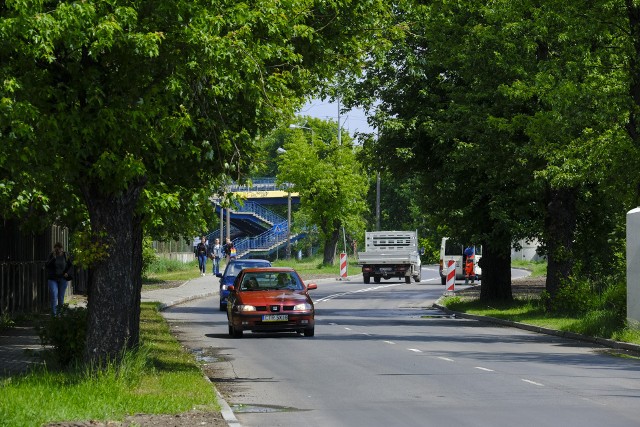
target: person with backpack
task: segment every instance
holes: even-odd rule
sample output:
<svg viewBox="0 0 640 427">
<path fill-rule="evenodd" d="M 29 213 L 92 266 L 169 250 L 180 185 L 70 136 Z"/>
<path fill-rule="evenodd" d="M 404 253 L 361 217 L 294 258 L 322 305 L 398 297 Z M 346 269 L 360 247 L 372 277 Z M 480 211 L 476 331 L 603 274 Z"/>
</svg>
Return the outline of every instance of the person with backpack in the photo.
<svg viewBox="0 0 640 427">
<path fill-rule="evenodd" d="M 62 243 L 56 242 L 53 249 L 48 258 L 45 264 L 47 271 L 47 276 L 48 286 L 50 294 L 51 310 L 53 316 L 58 316 L 59 309 L 63 306 L 66 290 L 68 285 L 68 281 L 72 279 L 71 273 L 72 265 L 71 261 L 63 249 Z"/>
<path fill-rule="evenodd" d="M 232 241 L 228 238 L 227 237 L 224 249 L 224 251 L 227 264 L 231 259 L 236 259 L 237 255 L 237 251 Z"/>
</svg>

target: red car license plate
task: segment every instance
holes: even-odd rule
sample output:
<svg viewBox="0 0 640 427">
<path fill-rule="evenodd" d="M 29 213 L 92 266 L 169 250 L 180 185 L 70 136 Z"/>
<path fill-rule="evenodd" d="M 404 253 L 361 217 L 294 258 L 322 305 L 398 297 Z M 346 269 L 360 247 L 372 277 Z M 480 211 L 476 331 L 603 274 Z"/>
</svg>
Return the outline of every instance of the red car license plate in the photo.
<svg viewBox="0 0 640 427">
<path fill-rule="evenodd" d="M 288 321 L 288 315 L 286 314 L 280 314 L 278 315 L 263 315 L 262 317 L 262 321 L 266 322 L 283 321 Z"/>
</svg>

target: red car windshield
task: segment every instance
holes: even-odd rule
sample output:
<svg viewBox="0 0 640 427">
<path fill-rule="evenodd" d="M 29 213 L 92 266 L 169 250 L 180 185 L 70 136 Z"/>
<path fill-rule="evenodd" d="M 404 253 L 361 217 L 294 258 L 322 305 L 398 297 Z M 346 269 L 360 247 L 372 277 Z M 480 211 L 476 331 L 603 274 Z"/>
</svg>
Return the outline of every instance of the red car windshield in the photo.
<svg viewBox="0 0 640 427">
<path fill-rule="evenodd" d="M 243 276 L 240 286 L 240 290 L 248 291 L 257 290 L 279 290 L 283 289 L 288 290 L 303 290 L 304 288 L 296 273 L 286 272 L 249 272 Z"/>
</svg>

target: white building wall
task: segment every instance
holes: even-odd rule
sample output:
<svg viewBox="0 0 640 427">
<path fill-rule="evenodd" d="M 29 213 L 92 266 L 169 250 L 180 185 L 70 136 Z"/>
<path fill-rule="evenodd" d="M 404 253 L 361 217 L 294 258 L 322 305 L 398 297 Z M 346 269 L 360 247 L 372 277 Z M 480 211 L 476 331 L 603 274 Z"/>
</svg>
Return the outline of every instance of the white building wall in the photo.
<svg viewBox="0 0 640 427">
<path fill-rule="evenodd" d="M 627 246 L 626 250 L 627 266 L 627 317 L 629 324 L 635 327 L 640 327 L 640 207 L 627 212 L 626 231 Z"/>
<path fill-rule="evenodd" d="M 512 248 L 511 253 L 511 260 L 536 261 L 542 260 L 544 258 L 537 254 L 537 249 L 539 245 L 537 238 L 531 241 L 524 240 L 520 240 L 519 243 L 521 245 L 521 249 L 517 251 Z"/>
</svg>

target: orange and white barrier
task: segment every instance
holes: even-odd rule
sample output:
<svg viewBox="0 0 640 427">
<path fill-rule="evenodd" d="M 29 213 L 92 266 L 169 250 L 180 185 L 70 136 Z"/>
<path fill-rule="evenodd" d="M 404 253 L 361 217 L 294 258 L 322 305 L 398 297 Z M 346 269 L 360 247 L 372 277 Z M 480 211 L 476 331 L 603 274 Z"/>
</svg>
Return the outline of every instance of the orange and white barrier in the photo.
<svg viewBox="0 0 640 427">
<path fill-rule="evenodd" d="M 451 259 L 453 260 L 448 260 L 447 264 L 447 268 L 446 291 L 449 291 L 454 292 L 455 288 L 455 277 L 456 273 L 455 264 L 455 260 Z"/>
<path fill-rule="evenodd" d="M 341 253 L 340 256 L 340 278 L 342 279 L 346 279 L 347 277 L 347 254 L 345 253 Z"/>
</svg>

